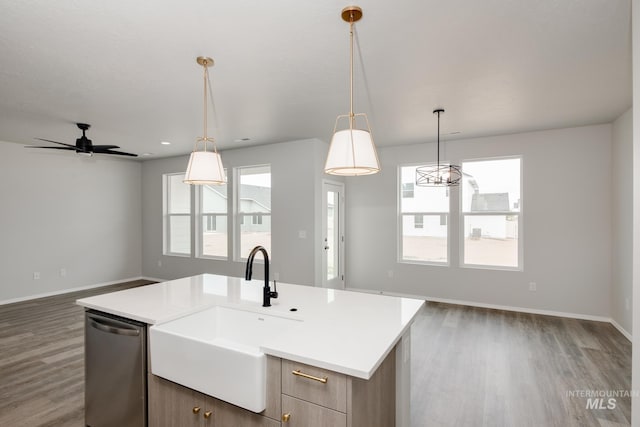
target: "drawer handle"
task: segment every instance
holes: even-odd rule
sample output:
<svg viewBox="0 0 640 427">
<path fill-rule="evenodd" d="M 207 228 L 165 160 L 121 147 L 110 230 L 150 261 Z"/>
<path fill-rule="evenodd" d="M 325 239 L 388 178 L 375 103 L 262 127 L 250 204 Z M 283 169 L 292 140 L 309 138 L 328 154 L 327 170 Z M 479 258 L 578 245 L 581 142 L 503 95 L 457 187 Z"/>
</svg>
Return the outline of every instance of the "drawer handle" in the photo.
<svg viewBox="0 0 640 427">
<path fill-rule="evenodd" d="M 195 406 L 192 410 L 193 414 L 197 414 L 199 413 L 201 408 L 197 406 Z"/>
<path fill-rule="evenodd" d="M 299 370 L 296 370 L 292 371 L 293 376 L 294 375 L 309 379 L 320 382 L 321 383 L 326 384 L 328 380 L 328 377 L 322 377 L 324 378 L 317 377 L 307 374 L 304 373 Z"/>
<path fill-rule="evenodd" d="M 282 415 L 282 421 L 284 422 L 288 422 L 290 419 L 291 415 L 290 413 L 286 413 Z"/>
<path fill-rule="evenodd" d="M 211 417 L 212 413 L 211 411 L 206 411 L 204 414 L 204 418 L 207 419 Z"/>
</svg>

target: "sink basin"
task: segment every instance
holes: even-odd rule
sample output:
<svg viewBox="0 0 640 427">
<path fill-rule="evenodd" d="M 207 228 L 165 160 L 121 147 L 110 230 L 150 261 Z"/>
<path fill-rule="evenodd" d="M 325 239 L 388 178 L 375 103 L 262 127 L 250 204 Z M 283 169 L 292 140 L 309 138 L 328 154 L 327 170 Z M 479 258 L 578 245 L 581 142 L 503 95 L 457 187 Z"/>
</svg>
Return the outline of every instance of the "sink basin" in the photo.
<svg viewBox="0 0 640 427">
<path fill-rule="evenodd" d="M 266 355 L 259 350 L 262 343 L 278 335 L 284 330 L 295 326 L 300 320 L 225 307 L 217 306 L 179 319 L 152 326 L 150 330 L 150 344 L 151 370 L 153 374 L 257 413 L 263 411 L 266 406 Z"/>
</svg>

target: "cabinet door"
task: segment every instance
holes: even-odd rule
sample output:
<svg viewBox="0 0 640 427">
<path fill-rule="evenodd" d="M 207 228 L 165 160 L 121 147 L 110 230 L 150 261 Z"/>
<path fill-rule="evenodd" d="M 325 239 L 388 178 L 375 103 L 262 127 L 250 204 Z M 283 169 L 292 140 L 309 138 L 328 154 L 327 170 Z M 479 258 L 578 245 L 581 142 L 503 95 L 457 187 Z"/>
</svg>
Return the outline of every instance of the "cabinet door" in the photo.
<svg viewBox="0 0 640 427">
<path fill-rule="evenodd" d="M 192 390 L 182 386 L 153 375 L 149 374 L 148 381 L 149 423 L 149 427 L 173 427 L 177 426 L 186 427 L 208 427 L 213 426 L 213 421 L 210 417 L 205 419 L 204 414 L 212 409 L 205 408 L 206 403 L 203 395 Z"/>
<path fill-rule="evenodd" d="M 215 426 L 218 427 L 234 426 L 251 427 L 280 427 L 280 422 L 253 412 L 243 409 L 222 401 L 214 399 L 210 399 L 215 402 L 214 407 Z"/>
<path fill-rule="evenodd" d="M 283 427 L 346 427 L 347 423 L 346 418 L 346 414 L 302 400 L 285 395 L 282 395 Z"/>
<path fill-rule="evenodd" d="M 282 362 L 282 393 L 291 396 L 342 412 L 346 412 L 347 408 L 346 390 L 346 375 L 304 364 L 283 359 Z"/>
</svg>

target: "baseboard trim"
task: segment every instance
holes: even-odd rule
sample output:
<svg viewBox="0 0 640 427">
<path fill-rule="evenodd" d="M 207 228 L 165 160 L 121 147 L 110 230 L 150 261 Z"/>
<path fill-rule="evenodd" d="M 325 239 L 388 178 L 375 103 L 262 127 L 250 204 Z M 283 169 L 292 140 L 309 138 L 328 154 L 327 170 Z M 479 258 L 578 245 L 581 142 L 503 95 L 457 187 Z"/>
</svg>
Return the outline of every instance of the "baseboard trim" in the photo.
<svg viewBox="0 0 640 427">
<path fill-rule="evenodd" d="M 574 313 L 518 307 L 490 304 L 461 300 L 423 296 L 419 295 L 398 293 L 396 292 L 380 291 L 357 288 L 348 288 L 346 290 L 409 298 L 416 298 L 428 301 L 467 306 L 525 313 L 569 318 L 602 322 L 606 322 L 611 324 L 626 338 L 632 342 L 632 336 L 613 319 L 608 317 L 591 315 L 578 313 Z"/>
<path fill-rule="evenodd" d="M 157 278 L 145 276 L 143 276 L 138 279 L 143 280 L 147 280 L 156 282 L 160 283 L 161 282 L 165 282 L 169 280 L 167 279 Z"/>
<path fill-rule="evenodd" d="M 461 300 L 438 298 L 427 297 L 426 300 L 429 301 L 452 304 L 472 306 L 491 309 L 526 313 L 568 318 L 604 322 L 611 322 L 610 318 L 602 316 L 597 316 L 579 313 L 562 312 L 550 310 L 536 309 L 514 306 L 509 306 L 481 303 Z"/>
<path fill-rule="evenodd" d="M 108 286 L 137 280 L 156 280 L 140 276 L 139 276 L 137 277 L 125 278 L 112 281 L 89 285 L 65 289 L 21 297 L 5 300 L 0 300 L 0 305 L 4 305 L 27 301 L 47 297 L 65 294 L 85 290 Z"/>
<path fill-rule="evenodd" d="M 612 318 L 611 317 L 610 322 L 625 338 L 626 338 L 631 342 L 633 342 L 632 337 L 632 335 L 628 332 L 616 321 Z"/>
</svg>

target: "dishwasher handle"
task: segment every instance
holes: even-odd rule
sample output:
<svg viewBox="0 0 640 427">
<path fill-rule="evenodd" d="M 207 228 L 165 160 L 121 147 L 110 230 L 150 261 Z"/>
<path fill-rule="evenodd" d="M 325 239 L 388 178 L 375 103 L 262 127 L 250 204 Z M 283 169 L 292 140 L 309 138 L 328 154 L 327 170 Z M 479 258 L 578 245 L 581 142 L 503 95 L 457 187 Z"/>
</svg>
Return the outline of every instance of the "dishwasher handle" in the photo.
<svg viewBox="0 0 640 427">
<path fill-rule="evenodd" d="M 90 325 L 94 328 L 104 332 L 109 333 L 120 335 L 131 336 L 140 336 L 140 330 L 136 328 L 123 328 L 115 324 L 108 321 L 108 319 L 90 317 Z"/>
</svg>

